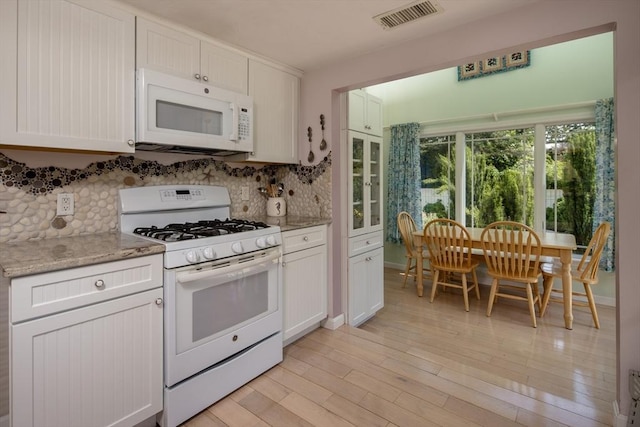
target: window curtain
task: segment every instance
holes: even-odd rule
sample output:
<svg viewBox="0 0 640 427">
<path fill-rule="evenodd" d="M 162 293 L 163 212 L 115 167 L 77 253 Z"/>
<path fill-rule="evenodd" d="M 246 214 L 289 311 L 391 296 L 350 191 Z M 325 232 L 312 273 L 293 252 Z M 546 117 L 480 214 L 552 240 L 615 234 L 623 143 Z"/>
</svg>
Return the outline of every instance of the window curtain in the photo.
<svg viewBox="0 0 640 427">
<path fill-rule="evenodd" d="M 603 250 L 600 267 L 606 271 L 613 271 L 615 267 L 614 262 L 614 235 L 615 225 L 614 221 L 615 207 L 615 163 L 614 108 L 614 102 L 613 98 L 596 101 L 595 112 L 596 142 L 596 177 L 595 198 L 593 212 L 593 227 L 594 231 L 601 222 L 606 221 L 611 224 L 612 231 Z"/>
<path fill-rule="evenodd" d="M 421 191 L 420 148 L 419 137 L 420 125 L 416 123 L 405 123 L 407 124 L 392 125 L 390 129 L 391 137 L 387 180 L 388 184 L 386 227 L 386 240 L 395 243 L 401 243 L 401 237 L 397 225 L 397 215 L 404 210 L 414 218 L 418 227 L 422 229 L 422 220 Z"/>
</svg>

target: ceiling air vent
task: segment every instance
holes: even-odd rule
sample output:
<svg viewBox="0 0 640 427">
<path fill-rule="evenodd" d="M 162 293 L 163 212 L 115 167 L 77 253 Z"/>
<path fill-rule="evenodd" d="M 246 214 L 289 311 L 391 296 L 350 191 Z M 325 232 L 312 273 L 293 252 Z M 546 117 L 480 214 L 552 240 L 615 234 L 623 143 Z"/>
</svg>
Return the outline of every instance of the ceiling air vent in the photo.
<svg viewBox="0 0 640 427">
<path fill-rule="evenodd" d="M 439 13 L 443 11 L 442 7 L 435 1 L 428 1 L 420 0 L 394 10 L 377 15 L 373 19 L 386 29 L 390 29 L 406 23 L 411 22 L 423 17 Z"/>
</svg>

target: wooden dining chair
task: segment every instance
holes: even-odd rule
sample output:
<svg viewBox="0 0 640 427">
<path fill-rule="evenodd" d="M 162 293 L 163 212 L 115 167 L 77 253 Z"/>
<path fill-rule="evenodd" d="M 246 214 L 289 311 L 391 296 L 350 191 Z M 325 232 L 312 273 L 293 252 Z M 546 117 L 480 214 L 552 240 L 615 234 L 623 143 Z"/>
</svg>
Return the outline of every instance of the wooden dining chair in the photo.
<svg viewBox="0 0 640 427">
<path fill-rule="evenodd" d="M 479 264 L 477 260 L 472 259 L 472 241 L 468 231 L 463 225 L 453 220 L 441 218 L 430 221 L 423 229 L 423 238 L 430 255 L 430 264 L 433 276 L 433 281 L 430 302 L 433 303 L 438 287 L 449 287 L 461 289 L 464 299 L 465 310 L 469 312 L 469 292 L 475 289 L 475 293 L 478 300 L 480 299 L 479 287 L 476 273 L 476 269 Z M 472 274 L 472 284 L 468 287 L 467 274 Z"/>
<path fill-rule="evenodd" d="M 413 233 L 417 230 L 417 226 L 411 215 L 407 212 L 403 211 L 398 214 L 397 219 L 398 228 L 400 232 L 406 251 L 405 255 L 407 259 L 405 268 L 403 288 L 406 286 L 407 279 L 409 276 L 413 276 L 415 282 L 417 275 L 417 269 L 418 251 L 422 251 L 423 263 L 423 271 L 430 273 L 429 267 L 425 268 L 424 265 L 424 261 L 429 260 L 429 253 L 421 247 L 415 247 Z"/>
<path fill-rule="evenodd" d="M 591 288 L 591 285 L 598 284 L 598 279 L 599 265 L 603 250 L 611 230 L 611 225 L 607 222 L 603 222 L 598 226 L 591 239 L 588 246 L 576 268 L 572 268 L 571 277 L 573 281 L 582 283 L 585 292 L 572 291 L 572 296 L 586 297 L 587 301 L 573 299 L 573 305 L 578 306 L 588 306 L 591 311 L 595 326 L 598 330 L 600 326 L 596 307 Z M 563 298 L 551 298 L 552 293 L 564 294 L 562 290 L 553 288 L 554 278 L 562 278 L 562 265 L 558 262 L 551 263 L 542 263 L 540 266 L 543 276 L 544 290 L 541 313 L 541 317 L 545 312 L 549 301 L 556 302 L 563 302 Z"/>
<path fill-rule="evenodd" d="M 541 247 L 539 235 L 532 229 L 524 224 L 510 221 L 497 221 L 484 228 L 481 234 L 481 242 L 488 271 L 493 280 L 491 287 L 487 310 L 487 317 L 491 316 L 493 306 L 499 297 L 517 300 L 523 300 L 528 302 L 531 320 L 533 327 L 537 327 L 535 308 L 536 303 L 541 314 L 541 300 L 538 287 L 538 281 L 541 276 L 539 266 L 541 255 Z"/>
</svg>

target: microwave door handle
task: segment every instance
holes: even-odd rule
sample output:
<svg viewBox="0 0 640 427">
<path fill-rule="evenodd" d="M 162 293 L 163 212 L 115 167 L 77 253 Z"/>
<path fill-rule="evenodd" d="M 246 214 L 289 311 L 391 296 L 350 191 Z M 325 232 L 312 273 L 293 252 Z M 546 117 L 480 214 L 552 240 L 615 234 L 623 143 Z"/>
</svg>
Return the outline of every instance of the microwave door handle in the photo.
<svg viewBox="0 0 640 427">
<path fill-rule="evenodd" d="M 241 263 L 226 267 L 203 271 L 191 272 L 184 272 L 176 274 L 176 280 L 181 283 L 185 284 L 191 282 L 210 278 L 223 279 L 220 283 L 224 283 L 234 276 L 241 273 L 245 275 L 250 275 L 255 272 L 261 270 L 265 270 L 269 268 L 271 264 L 278 264 L 280 256 L 279 252 L 276 252 L 271 255 L 244 263 Z"/>
<path fill-rule="evenodd" d="M 230 108 L 232 112 L 232 132 L 229 136 L 229 140 L 233 141 L 237 141 L 238 139 L 239 123 L 239 110 L 238 106 L 234 103 L 230 103 Z"/>
</svg>

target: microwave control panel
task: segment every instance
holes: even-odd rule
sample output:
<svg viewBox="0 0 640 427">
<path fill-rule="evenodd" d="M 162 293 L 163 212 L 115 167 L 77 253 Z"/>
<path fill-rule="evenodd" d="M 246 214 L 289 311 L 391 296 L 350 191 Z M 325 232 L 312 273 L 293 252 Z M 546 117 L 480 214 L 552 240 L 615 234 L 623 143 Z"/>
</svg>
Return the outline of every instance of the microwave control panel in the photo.
<svg viewBox="0 0 640 427">
<path fill-rule="evenodd" d="M 247 108 L 242 107 L 239 109 L 238 120 L 238 140 L 247 140 L 251 138 L 251 111 Z"/>
</svg>

